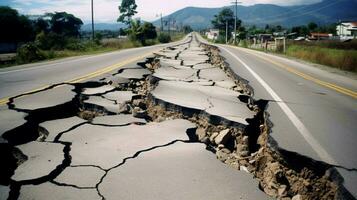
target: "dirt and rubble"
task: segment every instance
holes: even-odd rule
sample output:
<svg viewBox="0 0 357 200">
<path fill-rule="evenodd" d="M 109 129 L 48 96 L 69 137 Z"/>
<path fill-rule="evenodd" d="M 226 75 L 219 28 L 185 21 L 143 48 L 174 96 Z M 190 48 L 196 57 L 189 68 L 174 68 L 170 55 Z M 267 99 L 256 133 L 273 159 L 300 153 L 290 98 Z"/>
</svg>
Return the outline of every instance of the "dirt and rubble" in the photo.
<svg viewBox="0 0 357 200">
<path fill-rule="evenodd" d="M 2 137 L 9 142 L 2 146 L 9 162 L 2 173 L 1 184 L 9 187 L 9 199 L 26 199 L 28 195 L 48 190 L 60 193 L 74 193 L 70 198 L 80 195 L 89 199 L 110 199 L 109 193 L 113 192 L 113 183 L 121 178 L 115 172 L 126 164 L 127 160 L 137 159 L 140 154 L 151 153 L 138 162 L 151 162 L 144 159 L 152 153 L 153 158 L 159 157 L 151 151 L 181 142 L 185 144 L 202 143 L 209 152 L 214 152 L 217 159 L 236 170 L 253 175 L 259 182 L 259 189 L 271 197 L 284 200 L 315 199 L 343 199 L 350 196 L 337 180 L 338 174 L 332 166 L 279 148 L 273 145 L 269 136 L 271 123 L 266 109 L 269 102 L 262 100 L 255 100 L 252 96 L 255 90 L 250 87 L 247 81 L 232 72 L 217 48 L 210 45 L 200 43 L 193 34 L 188 42 L 156 52 L 154 57 L 144 60 L 134 67 L 121 69 L 116 73 L 97 81 L 73 84 L 62 84 L 69 89 L 60 99 L 53 98 L 53 106 L 48 108 L 48 103 L 41 106 L 41 101 L 33 105 L 23 104 L 18 108 L 16 102 L 19 97 L 12 98 L 9 104 L 10 109 L 27 114 L 27 121 L 21 126 L 6 132 Z M 88 181 L 72 181 L 72 175 L 79 171 L 86 170 L 91 171 Z M 148 144 L 141 142 L 138 148 L 124 143 L 135 135 L 137 139 L 150 137 Z M 28 157 L 28 155 L 43 156 L 29 149 L 31 145 L 48 153 L 43 159 Z M 52 147 L 62 149 L 63 156 L 57 156 L 58 160 L 49 161 L 48 156 L 59 151 L 51 151 Z M 97 155 L 84 155 L 83 152 L 92 152 L 92 148 L 98 150 L 104 158 L 96 159 Z M 187 96 L 171 98 L 177 94 L 176 88 L 189 91 Z M 34 162 L 41 170 L 31 174 L 23 172 L 34 166 Z M 238 109 L 243 113 L 233 113 L 220 109 L 229 104 L 234 112 Z M 114 141 L 118 141 L 126 150 L 117 150 Z M 68 120 L 68 127 L 58 126 L 64 120 Z M 159 130 L 164 133 L 173 132 L 173 136 L 157 134 Z M 179 134 L 187 129 L 188 139 Z M 46 161 L 55 163 L 49 165 L 39 166 Z M 71 190 L 58 189 L 59 185 Z M 220 75 L 217 69 L 225 72 Z M 42 95 L 33 98 L 37 101 Z M 80 188 L 84 193 L 77 193 Z M 47 196 L 36 196 L 43 199 Z M 21 98 L 21 103 L 27 100 Z M 28 135 L 23 135 L 24 129 Z M 247 199 L 253 199 L 247 194 Z M 168 152 L 176 151 L 171 148 Z M 112 148 L 106 145 L 113 144 Z M 219 91 L 216 95 L 214 89 Z M 56 88 L 59 84 L 50 88 Z"/>
<path fill-rule="evenodd" d="M 291 152 L 277 151 L 270 147 L 269 138 L 269 114 L 265 111 L 267 102 L 262 101 L 254 101 L 250 95 L 253 94 L 253 89 L 249 86 L 245 80 L 233 74 L 228 65 L 220 55 L 218 49 L 212 46 L 203 44 L 210 58 L 210 63 L 220 68 L 226 72 L 228 76 L 235 80 L 236 88 L 246 97 L 246 101 L 250 109 L 257 113 L 250 125 L 243 130 L 239 128 L 231 128 L 230 126 L 211 124 L 207 118 L 199 113 L 194 114 L 190 113 L 186 115 L 174 109 L 166 108 L 157 104 L 151 98 L 145 98 L 140 101 L 146 104 L 148 115 L 154 121 L 162 121 L 166 119 L 173 119 L 182 118 L 187 119 L 198 125 L 196 132 L 197 139 L 205 144 L 216 153 L 217 158 L 221 161 L 238 170 L 244 170 L 252 174 L 260 180 L 260 186 L 263 191 L 270 196 L 280 199 L 338 199 L 342 192 L 338 194 L 339 186 L 332 178 L 334 169 L 327 164 L 309 159 L 305 157 Z M 151 86 L 145 88 L 154 89 L 157 84 L 151 78 L 147 78 L 146 84 Z M 156 67 L 152 69 L 157 68 L 157 63 L 153 63 Z"/>
</svg>

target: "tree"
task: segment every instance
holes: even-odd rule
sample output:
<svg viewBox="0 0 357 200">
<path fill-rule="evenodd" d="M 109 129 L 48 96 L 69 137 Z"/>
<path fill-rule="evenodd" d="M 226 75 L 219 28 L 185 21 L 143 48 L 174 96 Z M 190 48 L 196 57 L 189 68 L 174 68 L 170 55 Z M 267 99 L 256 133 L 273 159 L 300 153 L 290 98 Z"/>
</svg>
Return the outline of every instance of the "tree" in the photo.
<svg viewBox="0 0 357 200">
<path fill-rule="evenodd" d="M 133 40 L 139 41 L 142 45 L 146 45 L 146 40 L 151 39 L 155 39 L 157 36 L 156 28 L 155 27 L 152 23 L 146 22 L 145 21 L 142 25 L 140 20 L 132 20 L 131 23 L 130 30 L 129 28 L 130 39 Z"/>
<path fill-rule="evenodd" d="M 35 36 L 31 22 L 26 16 L 20 15 L 18 14 L 17 10 L 11 8 L 7 6 L 0 6 L 0 27 L 2 28 L 0 32 L 0 41 L 3 42 L 26 42 L 34 39 Z"/>
<path fill-rule="evenodd" d="M 192 26 L 186 25 L 184 26 L 183 27 L 183 32 L 187 34 L 188 33 L 192 32 L 194 30 L 190 27 Z"/>
<path fill-rule="evenodd" d="M 51 33 L 52 32 L 61 35 L 65 37 L 79 37 L 80 33 L 79 31 L 81 26 L 83 23 L 80 19 L 71 14 L 69 14 L 65 12 L 57 12 L 53 13 L 49 13 L 46 15 L 51 17 L 50 24 Z"/>
<path fill-rule="evenodd" d="M 144 38 L 145 40 L 148 39 L 155 39 L 157 36 L 156 28 L 155 27 L 152 23 L 146 22 L 142 25 L 142 26 Z"/>
<path fill-rule="evenodd" d="M 305 26 L 296 26 L 298 27 L 293 27 L 291 31 L 291 32 L 296 33 L 300 36 L 304 36 L 304 37 L 309 34 L 309 31 L 307 27 Z"/>
<path fill-rule="evenodd" d="M 318 26 L 316 23 L 312 22 L 311 21 L 308 25 L 308 28 L 310 32 L 315 30 Z"/>
<path fill-rule="evenodd" d="M 96 32 L 95 35 L 94 40 L 97 45 L 100 45 L 100 43 L 103 38 L 103 37 L 102 33 L 98 32 Z"/>
<path fill-rule="evenodd" d="M 125 29 L 121 28 L 119 30 L 119 34 L 120 36 L 124 36 L 127 35 L 127 31 Z"/>
<path fill-rule="evenodd" d="M 241 40 L 246 39 L 247 35 L 247 31 L 246 31 L 245 27 L 242 26 L 238 28 L 238 33 L 237 38 L 239 39 L 238 44 L 240 41 Z"/>
<path fill-rule="evenodd" d="M 50 26 L 49 21 L 44 19 L 44 18 L 41 17 L 33 21 L 34 30 L 36 34 L 38 34 L 42 32 L 47 33 L 50 31 Z"/>
<path fill-rule="evenodd" d="M 135 2 L 135 0 L 122 0 L 121 5 L 119 7 L 120 16 L 119 17 L 117 20 L 118 22 L 122 22 L 128 25 L 131 25 L 131 20 L 133 15 L 134 16 L 137 12 L 136 10 L 137 6 Z"/>
<path fill-rule="evenodd" d="M 214 28 L 219 29 L 221 33 L 225 33 L 226 31 L 226 23 L 228 23 L 228 38 L 231 38 L 231 34 L 230 34 L 234 29 L 235 18 L 234 14 L 232 10 L 228 8 L 225 8 L 219 12 L 218 15 L 215 15 L 213 20 L 211 22 Z M 239 28 L 241 24 L 241 20 L 237 20 L 237 29 Z"/>
</svg>

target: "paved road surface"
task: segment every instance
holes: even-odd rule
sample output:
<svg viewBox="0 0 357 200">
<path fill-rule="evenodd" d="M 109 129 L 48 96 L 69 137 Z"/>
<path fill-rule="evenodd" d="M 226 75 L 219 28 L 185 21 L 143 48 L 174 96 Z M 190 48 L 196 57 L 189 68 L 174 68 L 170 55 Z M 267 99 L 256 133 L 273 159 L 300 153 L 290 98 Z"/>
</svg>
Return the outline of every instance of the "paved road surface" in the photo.
<svg viewBox="0 0 357 200">
<path fill-rule="evenodd" d="M 188 37 L 184 44 L 156 52 L 160 68 L 149 64 L 144 67 L 136 64 L 130 57 L 143 53 L 150 53 L 155 48 L 138 49 L 125 52 L 61 62 L 49 66 L 21 69 L 6 74 L 18 75 L 11 92 L 18 94 L 23 90 L 34 89 L 19 80 L 33 73 L 31 79 L 35 81 L 42 78 L 37 72 L 46 77 L 48 84 L 61 82 L 84 74 L 78 68 L 82 68 L 88 73 L 86 67 L 92 65 L 88 59 L 98 62 L 91 70 L 96 72 L 70 82 L 78 82 L 90 78 L 92 83 L 64 84 L 12 99 L 7 108 L 0 105 L 0 133 L 4 133 L 0 142 L 0 148 L 7 150 L 0 151 L 1 157 L 6 158 L 13 154 L 15 148 L 27 158 L 16 168 L 9 166 L 15 160 L 7 159 L 5 170 L 1 170 L 0 199 L 26 199 L 198 199 L 270 199 L 258 186 L 258 181 L 245 169 L 239 170 L 238 161 L 231 167 L 221 162 L 234 159 L 229 157 L 230 150 L 223 146 L 234 140 L 231 127 L 217 129 L 217 135 L 209 137 L 217 145 L 216 154 L 207 150 L 207 146 L 194 138 L 198 124 L 184 119 L 173 119 L 156 106 L 152 106 L 147 102 L 151 98 L 153 103 L 160 101 L 160 105 L 177 106 L 177 111 L 204 112 L 210 116 L 215 116 L 215 123 L 227 122 L 238 126 L 241 132 L 248 125 L 247 120 L 256 117 L 256 112 L 249 109 L 247 104 L 236 97 L 241 94 L 233 89 L 238 87 L 232 79 L 220 68 L 208 63 L 209 57 L 197 41 Z M 100 69 L 100 61 L 110 59 L 113 64 L 117 57 L 122 60 L 120 64 Z M 62 76 L 56 76 L 51 67 L 59 73 L 61 65 L 77 64 L 75 70 L 69 66 Z M 155 80 L 157 87 L 147 90 Z M 242 144 L 248 148 L 246 140 L 242 140 Z M 89 118 L 90 113 L 97 113 Z M 37 81 L 38 87 L 43 86 Z M 215 155 L 221 155 L 218 160 Z M 15 171 L 6 173 L 9 169 Z M 150 75 L 151 80 L 145 79 Z M 120 70 L 114 69 L 121 66 Z"/>
<path fill-rule="evenodd" d="M 56 61 L 36 63 L 8 68 L 0 69 L 0 99 L 11 97 L 45 86 L 70 81 L 104 68 L 127 64 L 137 59 L 143 58 L 151 53 L 160 49 L 168 45 L 156 45 L 152 46 L 118 51 L 103 54 L 62 59 Z"/>
<path fill-rule="evenodd" d="M 307 156 L 316 160 L 321 160 L 330 164 L 337 165 L 346 182 L 346 186 L 356 197 L 357 163 L 357 92 L 357 81 L 352 79 L 318 69 L 309 65 L 279 57 L 245 49 L 219 45 L 222 54 L 235 72 L 248 81 L 250 85 L 254 88 L 255 98 L 260 99 L 270 100 L 268 110 L 271 120 L 274 125 L 272 129 L 272 136 L 280 148 Z M 6 102 L 6 98 L 49 85 L 71 80 L 80 81 L 82 77 L 90 73 L 94 76 L 103 73 L 141 58 L 163 47 L 157 46 L 125 50 L 116 52 L 93 56 L 86 56 L 61 60 L 0 70 L 0 96 L 2 103 Z"/>
<path fill-rule="evenodd" d="M 307 156 L 316 160 L 320 160 L 335 165 L 340 166 L 339 171 L 344 175 L 346 183 L 346 187 L 350 187 L 356 197 L 357 193 L 356 189 L 357 179 L 357 92 L 357 80 L 328 72 L 307 64 L 268 54 L 251 50 L 223 45 L 219 45 L 222 54 L 235 72 L 244 79 L 248 80 L 250 85 L 254 88 L 255 99 L 263 99 L 270 100 L 268 110 L 273 126 L 271 135 L 275 140 L 280 148 Z"/>
</svg>

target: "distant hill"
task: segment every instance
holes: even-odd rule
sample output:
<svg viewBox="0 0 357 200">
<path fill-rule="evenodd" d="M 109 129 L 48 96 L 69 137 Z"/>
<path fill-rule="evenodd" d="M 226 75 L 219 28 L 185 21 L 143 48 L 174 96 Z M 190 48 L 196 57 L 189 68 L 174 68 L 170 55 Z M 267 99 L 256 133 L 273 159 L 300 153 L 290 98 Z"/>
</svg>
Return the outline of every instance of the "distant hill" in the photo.
<svg viewBox="0 0 357 200">
<path fill-rule="evenodd" d="M 116 31 L 120 29 L 120 28 L 124 28 L 125 26 L 124 24 L 120 23 L 96 23 L 94 24 L 95 30 L 107 30 Z M 91 31 L 92 29 L 92 25 L 90 24 L 84 24 L 81 28 L 82 31 Z"/>
<path fill-rule="evenodd" d="M 321 24 L 325 24 L 338 22 L 339 20 L 346 21 L 351 21 L 349 20 L 357 21 L 357 0 L 323 0 L 322 2 L 309 5 L 293 6 L 280 6 L 269 4 L 258 4 L 250 6 L 238 6 L 238 17 L 242 20 L 244 24 L 261 26 L 265 26 L 266 24 L 281 25 L 285 27 L 290 27 L 300 25 L 304 25 L 312 21 Z M 164 19 L 171 18 L 176 20 L 176 24 L 190 25 L 192 28 L 197 29 L 209 28 L 211 25 L 211 21 L 217 13 L 224 8 L 209 8 L 187 7 L 177 11 L 169 15 L 164 17 Z M 154 22 L 155 26 L 160 26 L 160 20 Z M 230 8 L 234 11 L 234 6 Z"/>
</svg>

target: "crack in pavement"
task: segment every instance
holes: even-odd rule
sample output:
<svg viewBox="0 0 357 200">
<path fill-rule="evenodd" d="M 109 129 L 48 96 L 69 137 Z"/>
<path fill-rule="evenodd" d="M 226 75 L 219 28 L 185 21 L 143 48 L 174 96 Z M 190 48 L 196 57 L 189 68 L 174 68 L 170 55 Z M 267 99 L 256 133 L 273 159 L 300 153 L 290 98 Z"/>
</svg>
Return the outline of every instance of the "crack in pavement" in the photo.
<svg viewBox="0 0 357 200">
<path fill-rule="evenodd" d="M 166 143 L 166 144 L 154 146 L 146 149 L 140 150 L 135 153 L 131 156 L 124 158 L 121 163 L 118 164 L 110 168 L 106 169 L 105 168 L 105 173 L 101 178 L 99 182 L 98 182 L 96 186 L 97 190 L 99 196 L 101 196 L 103 200 L 105 200 L 105 198 L 101 193 L 99 189 L 100 184 L 101 184 L 107 175 L 109 171 L 110 171 L 117 168 L 122 166 L 128 161 L 132 159 L 134 159 L 140 156 L 140 155 L 150 151 L 166 147 L 174 144 L 178 142 L 189 143 L 198 143 L 188 140 L 173 140 L 173 141 Z"/>
</svg>

